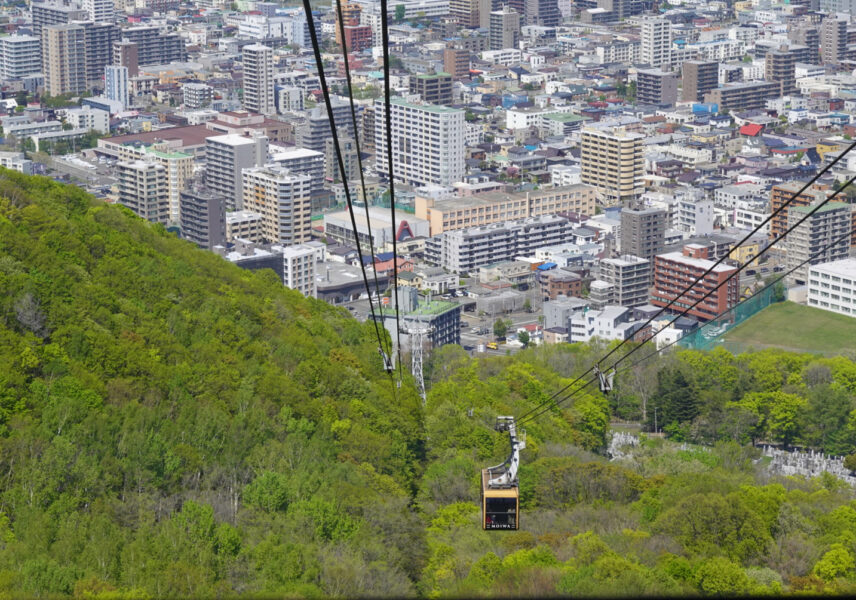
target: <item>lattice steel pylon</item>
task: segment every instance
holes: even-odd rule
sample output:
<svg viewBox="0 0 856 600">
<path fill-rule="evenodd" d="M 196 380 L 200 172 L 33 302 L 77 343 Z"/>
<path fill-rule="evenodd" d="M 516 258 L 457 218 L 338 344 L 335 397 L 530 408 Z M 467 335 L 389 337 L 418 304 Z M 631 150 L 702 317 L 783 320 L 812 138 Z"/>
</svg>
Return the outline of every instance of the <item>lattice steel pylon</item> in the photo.
<svg viewBox="0 0 856 600">
<path fill-rule="evenodd" d="M 423 348 L 425 337 L 431 330 L 429 326 L 419 323 L 408 326 L 407 332 L 410 338 L 411 354 L 411 372 L 416 381 L 419 393 L 424 404 L 426 400 L 426 395 L 423 372 Z"/>
</svg>

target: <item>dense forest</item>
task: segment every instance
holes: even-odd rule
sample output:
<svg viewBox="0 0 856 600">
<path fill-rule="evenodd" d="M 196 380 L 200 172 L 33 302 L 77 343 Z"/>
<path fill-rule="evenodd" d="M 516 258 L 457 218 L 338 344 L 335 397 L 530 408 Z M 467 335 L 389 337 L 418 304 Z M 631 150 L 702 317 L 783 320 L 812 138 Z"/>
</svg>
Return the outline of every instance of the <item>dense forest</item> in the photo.
<svg viewBox="0 0 856 600">
<path fill-rule="evenodd" d="M 766 473 L 751 442 L 764 441 L 848 455 L 856 450 L 856 368 L 851 355 L 827 359 L 772 350 L 742 355 L 677 351 L 621 374 L 610 397 L 585 392 L 529 423 L 521 473 L 522 529 L 516 532 L 483 532 L 478 525 L 478 470 L 505 457 L 508 440 L 492 429 L 496 415 L 528 412 L 589 367 L 606 347 L 600 344 L 531 348 L 513 357 L 471 358 L 457 345 L 435 350 L 427 366 L 428 399 L 424 408 L 410 380 L 397 390 L 380 366 L 373 329 L 338 309 L 283 288 L 273 273 L 243 271 L 116 206 L 101 204 L 77 188 L 3 170 L 0 174 L 0 597 L 144 598 L 190 596 L 314 597 L 329 596 L 653 595 L 856 591 L 856 495 L 833 476 L 809 480 Z M 642 421 L 652 431 L 655 412 L 663 438 L 649 435 L 630 458 L 610 462 L 603 456 L 611 420 Z"/>
</svg>

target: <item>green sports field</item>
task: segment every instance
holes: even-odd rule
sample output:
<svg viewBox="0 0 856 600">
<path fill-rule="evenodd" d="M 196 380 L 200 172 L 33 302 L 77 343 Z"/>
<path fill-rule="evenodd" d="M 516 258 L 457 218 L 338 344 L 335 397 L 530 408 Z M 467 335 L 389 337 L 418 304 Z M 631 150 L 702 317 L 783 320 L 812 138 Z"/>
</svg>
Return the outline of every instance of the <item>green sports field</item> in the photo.
<svg viewBox="0 0 856 600">
<path fill-rule="evenodd" d="M 848 351 L 856 352 L 856 317 L 851 317 L 789 302 L 784 302 L 771 305 L 726 334 L 721 345 L 735 353 L 752 348 L 776 347 L 788 350 L 818 353 L 829 355 L 841 354 Z"/>
</svg>

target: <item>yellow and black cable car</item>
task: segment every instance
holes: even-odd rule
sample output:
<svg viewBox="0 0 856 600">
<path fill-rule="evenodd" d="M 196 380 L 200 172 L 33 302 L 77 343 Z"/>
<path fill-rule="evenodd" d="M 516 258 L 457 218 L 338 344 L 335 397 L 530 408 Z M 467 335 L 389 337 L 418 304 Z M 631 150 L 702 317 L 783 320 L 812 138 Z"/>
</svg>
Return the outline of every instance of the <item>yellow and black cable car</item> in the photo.
<svg viewBox="0 0 856 600">
<path fill-rule="evenodd" d="M 481 495 L 482 505 L 482 516 L 483 530 L 517 530 L 519 526 L 519 499 L 518 478 L 517 474 L 520 461 L 519 453 L 525 446 L 525 439 L 518 439 L 514 417 L 510 416 L 501 416 L 497 418 L 496 431 L 509 431 L 511 446 L 511 452 L 509 458 L 500 465 L 482 470 L 482 491 Z"/>
</svg>

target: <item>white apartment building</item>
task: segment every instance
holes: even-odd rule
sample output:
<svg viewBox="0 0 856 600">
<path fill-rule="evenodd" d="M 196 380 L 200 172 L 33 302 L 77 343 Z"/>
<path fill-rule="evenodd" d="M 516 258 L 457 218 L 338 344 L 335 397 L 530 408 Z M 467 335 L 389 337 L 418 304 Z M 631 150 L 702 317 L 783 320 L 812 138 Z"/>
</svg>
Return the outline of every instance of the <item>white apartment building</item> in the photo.
<svg viewBox="0 0 856 600">
<path fill-rule="evenodd" d="M 449 231 L 426 240 L 425 256 L 427 261 L 455 273 L 473 273 L 482 266 L 508 260 L 509 257 L 530 255 L 543 246 L 556 245 L 565 242 L 571 234 L 573 227 L 568 220 L 556 216 L 544 216 L 479 227 Z"/>
<path fill-rule="evenodd" d="M 0 36 L 0 79 L 19 79 L 42 71 L 41 52 L 41 42 L 39 37 L 22 35 Z"/>
<path fill-rule="evenodd" d="M 243 184 L 244 208 L 262 215 L 262 237 L 269 243 L 292 245 L 310 241 L 311 237 L 311 179 L 309 175 L 294 173 L 279 166 L 264 166 L 243 170 Z"/>
<path fill-rule="evenodd" d="M 519 64 L 523 59 L 523 54 L 521 50 L 510 48 L 504 49 L 482 51 L 481 56 L 482 60 L 495 64 L 506 66 L 509 66 Z"/>
<path fill-rule="evenodd" d="M 205 177 L 206 185 L 214 191 L 221 193 L 226 197 L 226 211 L 241 210 L 243 200 L 242 177 L 241 173 L 245 169 L 265 165 L 268 148 L 268 139 L 264 136 L 258 136 L 253 138 L 241 136 L 236 134 L 222 135 L 206 138 L 206 168 Z"/>
<path fill-rule="evenodd" d="M 816 210 L 811 216 L 806 216 L 815 209 L 814 205 L 794 207 L 788 208 L 788 228 L 795 227 L 783 241 L 787 252 L 787 270 L 796 269 L 787 278 L 794 283 L 806 283 L 808 270 L 811 265 L 848 258 L 850 247 L 850 236 L 846 234 L 852 229 L 852 205 L 834 201 L 826 204 Z M 797 268 L 797 266 L 805 261 L 809 263 Z"/>
<path fill-rule="evenodd" d="M 263 15 L 247 15 L 245 19 L 238 23 L 238 37 L 248 39 L 261 40 L 271 38 L 286 38 L 291 34 L 292 22 L 290 18 L 284 17 L 270 17 Z"/>
<path fill-rule="evenodd" d="M 431 185 L 449 186 L 461 180 L 464 174 L 465 126 L 464 111 L 430 104 L 415 104 L 396 97 L 391 102 L 391 128 L 394 180 L 417 186 Z M 387 161 L 386 127 L 384 102 L 379 99 L 375 101 L 375 167 L 378 173 L 388 177 L 390 170 Z"/>
<path fill-rule="evenodd" d="M 123 110 L 129 106 L 129 78 L 127 66 L 121 66 L 107 65 L 105 68 L 105 84 L 104 95 L 107 99 L 120 103 Z"/>
<path fill-rule="evenodd" d="M 286 147 L 271 145 L 268 165 L 273 164 L 285 168 L 294 173 L 310 175 L 313 190 L 322 189 L 324 181 L 325 155 L 320 152 L 304 148 Z"/>
<path fill-rule="evenodd" d="M 109 133 L 109 113 L 106 111 L 95 109 L 90 106 L 83 106 L 85 107 L 74 109 L 69 109 L 65 111 L 65 121 L 70 124 L 73 128 L 77 129 L 94 130 L 100 133 L 105 134 Z"/>
<path fill-rule="evenodd" d="M 183 98 L 183 105 L 188 109 L 203 109 L 210 106 L 213 100 L 213 88 L 207 84 L 199 83 L 187 83 L 182 86 Z"/>
<path fill-rule="evenodd" d="M 113 0 L 82 0 L 82 9 L 88 12 L 90 20 L 96 22 L 114 22 L 115 8 Z"/>
<path fill-rule="evenodd" d="M 736 208 L 740 202 L 750 202 L 756 198 L 762 198 L 766 187 L 758 184 L 743 183 L 739 184 L 727 185 L 717 189 L 714 194 L 714 200 L 716 205 L 723 208 L 732 209 Z"/>
<path fill-rule="evenodd" d="M 244 73 L 243 84 L 244 94 L 243 105 L 246 110 L 265 115 L 271 115 L 276 112 L 274 103 L 273 50 L 261 44 L 254 44 L 243 47 L 242 52 L 242 58 Z"/>
<path fill-rule="evenodd" d="M 752 230 L 761 225 L 771 214 L 766 205 L 753 202 L 743 201 L 738 201 L 736 206 L 733 210 L 733 226 L 743 229 Z M 768 221 L 759 231 L 765 234 L 769 234 L 770 225 Z"/>
<path fill-rule="evenodd" d="M 847 259 L 814 265 L 809 268 L 807 287 L 807 305 L 856 318 L 856 258 Z"/>
<path fill-rule="evenodd" d="M 149 221 L 166 224 L 169 216 L 169 206 L 166 181 L 166 171 L 163 166 L 147 161 L 138 160 L 120 162 L 116 164 L 119 182 L 119 192 L 118 199 L 119 203 L 129 208 L 140 217 Z"/>
<path fill-rule="evenodd" d="M 708 199 L 695 199 L 691 197 L 685 196 L 676 199 L 674 207 L 673 225 L 677 229 L 691 235 L 707 235 L 713 233 L 715 217 L 713 201 Z"/>
<path fill-rule="evenodd" d="M 671 27 L 671 21 L 658 17 L 646 17 L 641 20 L 641 32 L 640 61 L 655 68 L 671 64 L 671 46 L 672 42 Z"/>
<path fill-rule="evenodd" d="M 629 308 L 618 306 L 606 306 L 601 310 L 591 310 L 573 313 L 569 321 L 569 342 L 587 342 L 595 338 L 607 340 L 622 340 L 630 338 L 642 323 L 630 322 L 629 318 L 631 313 Z"/>
<path fill-rule="evenodd" d="M 286 287 L 299 291 L 306 297 L 317 297 L 317 286 L 315 277 L 316 273 L 317 252 L 314 247 L 303 244 L 288 246 L 272 246 L 271 250 L 282 254 L 283 260 L 283 282 Z"/>
</svg>

